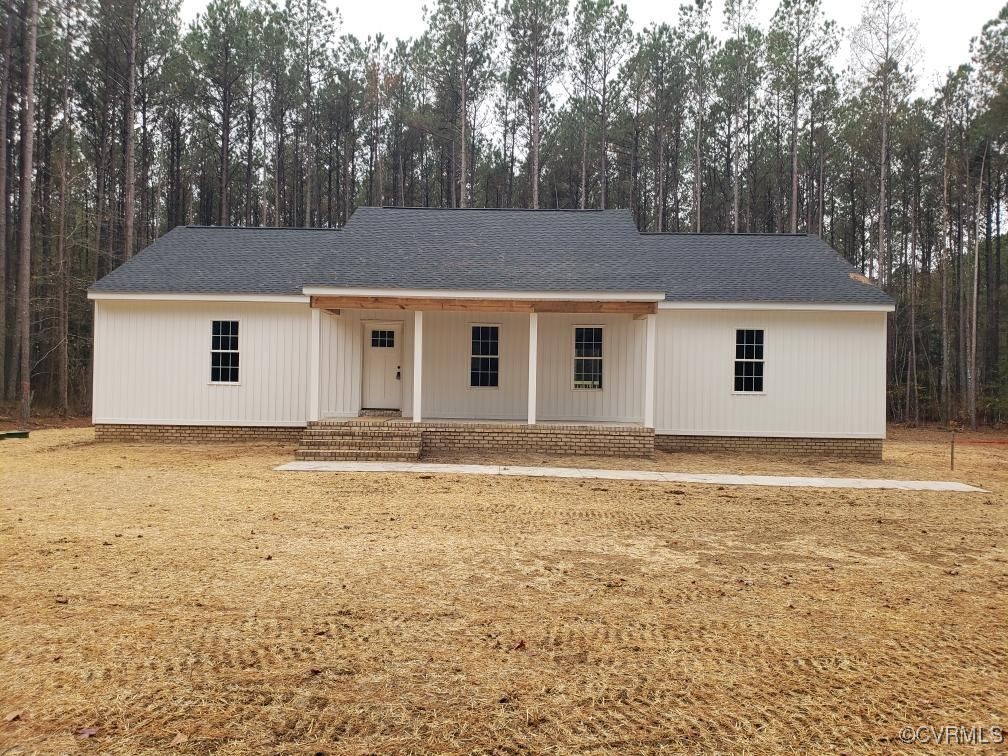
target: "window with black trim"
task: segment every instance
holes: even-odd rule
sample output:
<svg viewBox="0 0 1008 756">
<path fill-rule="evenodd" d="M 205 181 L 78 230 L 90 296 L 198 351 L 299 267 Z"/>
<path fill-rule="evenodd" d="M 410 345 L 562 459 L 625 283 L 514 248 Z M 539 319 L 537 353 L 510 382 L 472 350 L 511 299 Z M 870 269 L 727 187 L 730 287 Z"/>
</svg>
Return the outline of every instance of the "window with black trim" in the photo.
<svg viewBox="0 0 1008 756">
<path fill-rule="evenodd" d="M 601 389 L 603 376 L 603 328 L 599 326 L 580 326 L 574 328 L 574 389 Z"/>
<path fill-rule="evenodd" d="M 211 375 L 210 379 L 212 383 L 239 383 L 239 321 L 215 320 L 212 324 L 211 369 Z"/>
<path fill-rule="evenodd" d="M 395 344 L 395 330 L 371 330 L 371 346 L 378 348 L 394 348 Z"/>
<path fill-rule="evenodd" d="M 762 393 L 764 389 L 764 331 L 760 329 L 737 329 L 734 370 L 734 391 L 742 393 Z"/>
<path fill-rule="evenodd" d="M 499 326 L 493 325 L 472 325 L 471 333 L 470 387 L 499 387 Z"/>
</svg>

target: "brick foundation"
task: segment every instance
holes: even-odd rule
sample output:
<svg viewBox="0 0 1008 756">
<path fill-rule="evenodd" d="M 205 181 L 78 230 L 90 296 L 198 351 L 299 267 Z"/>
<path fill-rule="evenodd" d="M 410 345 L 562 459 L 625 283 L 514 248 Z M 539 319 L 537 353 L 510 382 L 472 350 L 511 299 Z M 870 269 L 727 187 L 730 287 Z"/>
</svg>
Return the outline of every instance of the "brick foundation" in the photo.
<svg viewBox="0 0 1008 756">
<path fill-rule="evenodd" d="M 882 456 L 883 439 L 841 438 L 802 438 L 678 435 L 657 435 L 650 429 L 637 426 L 498 423 L 424 422 L 416 426 L 404 420 L 391 423 L 418 427 L 422 432 L 421 454 L 471 451 L 599 456 L 651 457 L 656 449 L 667 452 L 696 452 L 818 457 L 852 460 L 879 461 Z M 228 443 L 255 442 L 297 445 L 305 431 L 302 427 L 262 426 L 95 424 L 96 441 L 113 442 L 192 443 Z"/>
<path fill-rule="evenodd" d="M 154 425 L 132 424 L 94 424 L 96 440 L 100 442 L 143 442 L 180 444 L 191 443 L 230 443 L 249 442 L 297 444 L 304 430 L 302 427 L 274 426 L 226 426 L 204 425 Z"/>
<path fill-rule="evenodd" d="M 580 425 L 501 423 L 479 423 L 423 422 L 415 426 L 422 430 L 422 454 L 468 451 L 557 454 L 566 455 L 641 457 L 653 457 L 655 436 L 653 429 L 634 426 L 608 425 Z"/>
<path fill-rule="evenodd" d="M 752 454 L 782 456 L 801 456 L 870 461 L 881 461 L 883 439 L 849 438 L 806 438 L 676 435 L 655 435 L 655 449 L 668 452 L 699 452 Z"/>
</svg>

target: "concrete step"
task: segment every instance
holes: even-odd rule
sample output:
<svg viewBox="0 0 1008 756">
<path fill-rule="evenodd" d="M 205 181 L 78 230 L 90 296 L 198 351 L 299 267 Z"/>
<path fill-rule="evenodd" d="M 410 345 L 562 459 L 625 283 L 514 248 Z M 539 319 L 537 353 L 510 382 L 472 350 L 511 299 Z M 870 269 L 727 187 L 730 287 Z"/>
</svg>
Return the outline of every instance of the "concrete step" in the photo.
<svg viewBox="0 0 1008 756">
<path fill-rule="evenodd" d="M 306 450 L 298 449 L 295 454 L 296 459 L 304 461 L 370 460 L 377 461 L 417 461 L 420 453 L 418 448 L 412 451 L 400 450 L 337 450 L 333 449 L 325 450 Z"/>
</svg>

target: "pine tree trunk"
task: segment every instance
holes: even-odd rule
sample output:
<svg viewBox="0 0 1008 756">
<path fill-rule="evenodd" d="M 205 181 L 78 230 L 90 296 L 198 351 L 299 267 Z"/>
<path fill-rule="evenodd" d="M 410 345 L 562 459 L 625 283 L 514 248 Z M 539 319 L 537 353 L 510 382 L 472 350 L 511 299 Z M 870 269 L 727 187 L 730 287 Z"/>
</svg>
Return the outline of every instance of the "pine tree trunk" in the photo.
<svg viewBox="0 0 1008 756">
<path fill-rule="evenodd" d="M 34 136 L 34 83 L 38 18 L 38 0 L 29 0 L 27 17 L 25 21 L 24 64 L 24 84 L 21 114 L 21 176 L 19 194 L 19 232 L 18 240 L 19 252 L 17 316 L 19 337 L 19 418 L 22 423 L 27 423 L 30 416 L 31 390 L 31 351 L 29 311 L 31 276 L 32 177 Z"/>
<path fill-rule="evenodd" d="M 655 168 L 657 175 L 657 195 L 656 199 L 657 211 L 657 224 L 656 231 L 663 232 L 665 228 L 665 196 L 666 192 L 665 187 L 666 174 L 665 167 L 665 140 L 663 130 L 659 130 L 658 140 L 657 161 L 657 165 Z"/>
<path fill-rule="evenodd" d="M 600 201 L 599 205 L 600 209 L 605 210 L 607 206 L 607 110 L 608 103 L 607 100 L 607 83 L 606 76 L 603 76 L 602 81 L 600 104 L 600 130 L 601 134 L 600 143 Z"/>
<path fill-rule="evenodd" d="M 581 161 L 580 184 L 580 200 L 579 205 L 582 210 L 586 208 L 587 181 L 587 140 L 588 124 L 587 101 L 587 85 L 586 83 L 584 95 L 585 98 L 582 104 L 582 140 Z"/>
<path fill-rule="evenodd" d="M 458 207 L 467 208 L 467 162 L 466 158 L 467 146 L 467 138 L 466 134 L 468 105 L 467 100 L 468 49 L 468 21 L 467 17 L 463 25 L 461 64 L 460 70 L 461 88 L 461 130 L 459 143 L 460 155 Z"/>
<path fill-rule="evenodd" d="M 63 141 L 59 172 L 59 185 L 58 192 L 60 198 L 57 237 L 56 306 L 57 318 L 56 369 L 56 410 L 59 415 L 65 417 L 68 412 L 69 357 L 68 346 L 69 329 L 67 291 L 68 271 L 66 222 L 68 206 L 68 163 L 71 153 L 71 132 L 72 124 L 70 104 L 70 46 L 71 40 L 68 17 L 67 21 L 63 92 Z"/>
<path fill-rule="evenodd" d="M 125 169 L 123 206 L 124 220 L 124 259 L 128 260 L 133 256 L 134 248 L 135 163 L 134 154 L 135 150 L 134 139 L 136 73 L 137 23 L 137 9 L 136 0 L 130 0 L 130 24 L 127 48 L 127 82 L 124 121 L 124 153 Z"/>
<path fill-rule="evenodd" d="M 8 121 L 11 66 L 11 50 L 15 13 L 11 10 L 6 15 L 2 54 L 3 60 L 0 70 L 0 397 L 4 396 L 4 385 L 7 372 L 7 288 L 7 254 L 8 160 Z"/>
<path fill-rule="evenodd" d="M 968 386 L 968 413 L 971 428 L 975 430 L 977 426 L 977 398 L 978 390 L 977 357 L 978 309 L 979 277 L 979 233 L 980 207 L 982 199 L 983 179 L 989 142 L 985 148 L 978 178 L 977 195 L 973 210 L 972 237 L 973 264 L 971 288 L 970 339 L 969 345 Z"/>
<path fill-rule="evenodd" d="M 539 183 L 540 169 L 539 165 L 540 151 L 540 95 L 538 77 L 536 74 L 533 89 L 533 125 L 532 152 L 532 209 L 539 209 Z"/>
<path fill-rule="evenodd" d="M 948 276 L 951 253 L 949 198 L 949 175 L 948 156 L 949 124 L 946 116 L 944 130 L 943 179 L 942 229 L 943 247 L 942 259 L 940 264 L 941 280 L 941 401 L 943 422 L 948 423 L 951 418 L 951 374 L 950 361 L 951 357 Z"/>
<path fill-rule="evenodd" d="M 917 405 L 916 342 L 916 279 L 918 220 L 918 198 L 915 190 L 914 197 L 914 205 L 911 217 L 911 256 L 909 264 L 909 326 L 908 330 L 909 344 L 907 363 L 907 392 L 904 418 L 907 423 L 917 424 L 919 420 L 916 410 Z"/>
<path fill-rule="evenodd" d="M 883 93 L 882 131 L 880 165 L 879 221 L 879 284 L 884 290 L 888 286 L 891 270 L 888 247 L 887 230 L 887 193 L 888 141 L 888 93 L 887 88 Z"/>
<path fill-rule="evenodd" d="M 701 178 L 701 136 L 703 120 L 701 96 L 698 88 L 698 97 L 697 120 L 695 131 L 694 150 L 694 197 L 695 219 L 694 231 L 698 233 L 701 231 L 701 193 L 702 189 Z"/>
<path fill-rule="evenodd" d="M 740 143 L 739 136 L 741 130 L 736 125 L 734 143 L 734 153 L 731 165 L 733 189 L 732 190 L 732 203 L 733 233 L 739 233 L 740 182 L 739 159 L 739 147 Z"/>
<path fill-rule="evenodd" d="M 792 164 L 791 201 L 791 222 L 790 229 L 791 233 L 797 233 L 798 225 L 797 221 L 798 217 L 798 160 L 797 145 L 798 139 L 797 135 L 798 97 L 797 88 L 793 94 L 792 113 L 792 128 L 791 151 Z"/>
</svg>

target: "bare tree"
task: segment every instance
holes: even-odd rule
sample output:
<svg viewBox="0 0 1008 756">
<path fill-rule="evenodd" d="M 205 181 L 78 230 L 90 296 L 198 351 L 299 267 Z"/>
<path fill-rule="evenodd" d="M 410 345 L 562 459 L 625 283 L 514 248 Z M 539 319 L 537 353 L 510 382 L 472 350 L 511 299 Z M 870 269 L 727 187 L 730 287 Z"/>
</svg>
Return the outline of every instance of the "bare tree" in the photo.
<svg viewBox="0 0 1008 756">
<path fill-rule="evenodd" d="M 30 304 L 31 264 L 32 188 L 34 133 L 34 109 L 35 103 L 34 88 L 38 18 L 39 11 L 38 0 L 28 0 L 25 18 L 23 97 L 21 111 L 21 173 L 18 202 L 19 222 L 19 246 L 17 304 L 17 316 L 19 336 L 19 377 L 20 395 L 19 420 L 26 424 L 30 416 L 31 390 L 31 355 L 29 310 Z"/>
<path fill-rule="evenodd" d="M 852 37 L 852 50 L 859 66 L 877 90 L 880 106 L 881 131 L 880 150 L 878 225 L 879 282 L 884 288 L 888 285 L 891 273 L 891 256 L 888 247 L 888 184 L 890 124 L 893 108 L 893 90 L 902 65 L 910 59 L 917 37 L 916 25 L 905 13 L 902 0 L 868 0 L 864 7 L 860 23 Z"/>
<path fill-rule="evenodd" d="M 3 398 L 6 371 L 7 287 L 7 250 L 8 158 L 7 144 L 8 138 L 8 105 L 10 89 L 12 36 L 16 16 L 12 8 L 6 15 L 2 55 L 3 59 L 0 69 L 0 398 Z"/>
<path fill-rule="evenodd" d="M 125 99 L 124 126 L 124 159 L 125 167 L 123 207 L 124 219 L 123 229 L 124 259 L 128 260 L 133 256 L 134 248 L 135 162 L 135 136 L 134 132 L 136 89 L 137 17 L 137 0 L 129 0 L 129 27 L 127 31 L 126 52 L 127 80 Z"/>
</svg>

